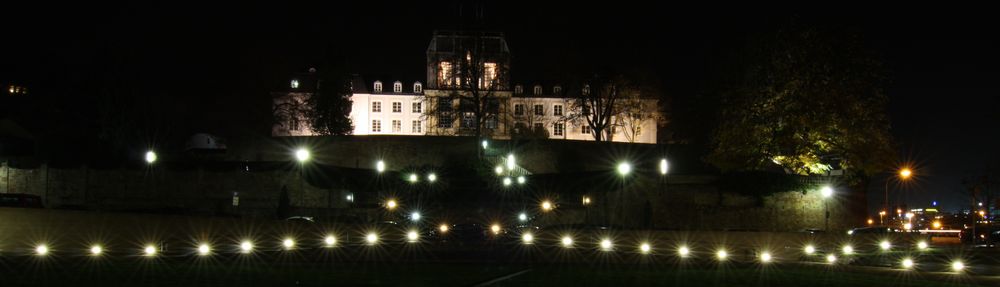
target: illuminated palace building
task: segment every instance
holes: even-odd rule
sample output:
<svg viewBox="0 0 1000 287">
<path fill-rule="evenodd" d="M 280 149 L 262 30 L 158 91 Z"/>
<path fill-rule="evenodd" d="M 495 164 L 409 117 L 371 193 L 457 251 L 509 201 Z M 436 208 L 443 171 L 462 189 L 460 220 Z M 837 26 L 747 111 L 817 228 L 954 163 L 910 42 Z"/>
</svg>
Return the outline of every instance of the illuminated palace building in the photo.
<svg viewBox="0 0 1000 287">
<path fill-rule="evenodd" d="M 376 81 L 367 82 L 356 76 L 352 83 L 352 108 L 349 116 L 353 124 L 353 135 L 362 136 L 387 135 L 441 135 L 474 136 L 478 127 L 483 136 L 498 139 L 507 139 L 520 136 L 542 138 L 576 140 L 594 140 L 593 131 L 581 112 L 589 109 L 579 95 L 589 95 L 590 85 L 584 85 L 571 92 L 560 85 L 511 85 L 510 76 L 511 55 L 503 34 L 495 32 L 435 31 L 427 50 L 426 82 Z M 273 93 L 276 115 L 281 115 L 271 131 L 273 136 L 310 136 L 316 134 L 310 127 L 304 113 L 288 107 L 303 106 L 311 93 L 314 69 L 307 73 L 298 75 L 290 80 L 287 91 Z M 657 126 L 654 116 L 657 110 L 657 99 L 635 98 L 632 109 L 615 113 L 603 138 L 617 142 L 656 143 Z"/>
</svg>

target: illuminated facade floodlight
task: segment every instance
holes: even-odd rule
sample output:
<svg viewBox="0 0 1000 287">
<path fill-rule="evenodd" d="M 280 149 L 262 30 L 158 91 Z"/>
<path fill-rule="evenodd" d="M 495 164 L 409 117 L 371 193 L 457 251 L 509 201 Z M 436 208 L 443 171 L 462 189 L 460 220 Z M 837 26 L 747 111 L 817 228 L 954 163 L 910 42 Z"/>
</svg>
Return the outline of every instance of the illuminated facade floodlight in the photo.
<svg viewBox="0 0 1000 287">
<path fill-rule="evenodd" d="M 412 212 L 410 217 L 412 221 L 419 221 L 421 218 L 421 214 L 418 212 Z"/>
<path fill-rule="evenodd" d="M 49 253 L 49 249 L 46 244 L 41 244 L 37 246 L 36 245 L 35 251 L 36 255 L 40 256 L 44 256 L 48 254 Z"/>
<path fill-rule="evenodd" d="M 445 233 L 449 231 L 449 226 L 446 224 L 442 224 L 439 226 L 439 230 L 441 233 Z"/>
<path fill-rule="evenodd" d="M 822 197 L 827 198 L 831 197 L 832 196 L 834 191 L 831 187 L 827 186 L 825 186 L 821 188 L 821 191 Z"/>
<path fill-rule="evenodd" d="M 391 210 L 396 208 L 398 205 L 398 204 L 395 200 L 391 199 L 389 200 L 387 200 L 385 205 L 387 209 Z"/>
<path fill-rule="evenodd" d="M 90 248 L 90 254 L 96 256 L 102 254 L 103 250 L 103 248 L 99 245 L 95 245 Z"/>
<path fill-rule="evenodd" d="M 349 202 L 354 202 L 354 196 L 353 194 L 349 194 L 345 196 L 346 201 Z"/>
<path fill-rule="evenodd" d="M 483 140 L 481 143 L 481 144 L 483 148 L 483 149 L 487 149 L 489 144 L 487 140 Z"/>
<path fill-rule="evenodd" d="M 437 177 L 435 173 L 431 173 L 427 175 L 427 180 L 430 182 L 435 182 L 437 179 Z"/>
<path fill-rule="evenodd" d="M 659 163 L 659 170 L 661 175 L 665 175 L 667 174 L 669 169 L 669 165 L 667 159 L 663 158 L 665 159 L 661 159 Z"/>
<path fill-rule="evenodd" d="M 522 239 L 525 244 L 532 244 L 532 243 L 534 239 L 533 234 L 531 234 L 530 232 L 522 235 Z"/>
<path fill-rule="evenodd" d="M 904 258 L 901 262 L 901 264 L 903 268 L 908 269 L 913 267 L 915 263 L 914 262 L 911 258 Z"/>
<path fill-rule="evenodd" d="M 679 256 L 683 258 L 685 258 L 689 256 L 690 252 L 689 248 L 685 246 L 680 246 L 677 251 Z"/>
<path fill-rule="evenodd" d="M 407 238 L 408 242 L 415 242 L 418 240 L 419 236 L 417 232 L 412 230 L 408 232 L 407 233 Z"/>
<path fill-rule="evenodd" d="M 157 154 L 153 151 L 147 151 L 145 154 L 145 161 L 149 164 L 151 164 L 155 162 L 158 158 Z"/>
<path fill-rule="evenodd" d="M 526 178 L 523 176 L 518 176 L 517 179 L 517 183 L 522 185 L 526 183 Z"/>
<path fill-rule="evenodd" d="M 883 242 L 882 240 L 879 244 L 881 250 L 886 251 L 890 249 L 891 248 L 891 244 L 889 241 L 885 240 Z"/>
<path fill-rule="evenodd" d="M 499 224 L 495 224 L 491 225 L 491 231 L 495 234 L 499 234 L 501 232 L 501 228 Z"/>
<path fill-rule="evenodd" d="M 760 261 L 763 263 L 768 263 L 772 261 L 772 255 L 768 252 L 764 251 L 766 252 L 762 252 L 760 256 Z"/>
<path fill-rule="evenodd" d="M 951 265 L 952 270 L 956 272 L 959 272 L 965 269 L 965 265 L 962 261 L 958 260 L 954 261 L 953 261 Z"/>
<path fill-rule="evenodd" d="M 252 251 L 253 247 L 253 246 L 252 242 L 249 241 L 245 241 L 240 244 L 240 248 L 241 252 L 245 253 L 249 253 Z"/>
<path fill-rule="evenodd" d="M 842 250 L 843 254 L 848 255 L 853 254 L 854 251 L 852 246 L 848 245 L 846 245 L 842 247 Z"/>
<path fill-rule="evenodd" d="M 573 241 L 572 237 L 568 236 L 563 236 L 561 239 L 561 243 L 563 247 L 570 247 L 573 245 Z"/>
<path fill-rule="evenodd" d="M 414 183 L 418 182 L 419 178 L 417 174 L 413 173 L 411 173 L 408 177 L 408 181 L 412 183 Z"/>
<path fill-rule="evenodd" d="M 512 171 L 515 169 L 516 165 L 515 156 L 512 154 L 508 154 L 507 158 L 506 159 L 506 166 L 508 171 Z"/>
<path fill-rule="evenodd" d="M 639 248 L 641 253 L 643 254 L 647 254 L 651 252 L 651 247 L 649 243 L 642 243 Z"/>
<path fill-rule="evenodd" d="M 143 251 L 146 256 L 155 256 L 157 252 L 157 248 L 156 247 L 151 245 L 147 245 L 144 249 Z"/>
<path fill-rule="evenodd" d="M 831 254 L 827 256 L 826 259 L 827 262 L 833 264 L 831 263 L 835 263 L 837 259 L 835 255 Z"/>
<path fill-rule="evenodd" d="M 211 247 L 207 244 L 202 244 L 198 246 L 197 250 L 198 254 L 203 256 L 205 255 L 209 255 L 211 251 Z"/>
<path fill-rule="evenodd" d="M 498 165 L 499 166 L 496 166 L 494 170 L 497 176 L 502 174 L 504 170 L 502 166 Z"/>
<path fill-rule="evenodd" d="M 335 246 L 337 242 L 336 237 L 332 235 L 329 235 L 324 238 L 324 243 L 326 247 L 331 247 Z"/>
<path fill-rule="evenodd" d="M 609 251 L 612 249 L 613 245 L 611 240 L 609 239 L 602 239 L 600 242 L 600 247 L 602 251 Z"/>
<path fill-rule="evenodd" d="M 927 242 L 925 241 L 919 241 L 917 244 L 917 248 L 920 250 L 925 250 L 929 247 Z"/>
<path fill-rule="evenodd" d="M 541 207 L 543 211 L 550 211 L 554 208 L 554 204 L 547 200 L 546 200 L 541 203 Z"/>
<path fill-rule="evenodd" d="M 583 196 L 582 199 L 582 204 L 585 205 L 590 205 L 591 203 L 591 198 L 588 196 Z"/>
<path fill-rule="evenodd" d="M 518 217 L 519 221 L 523 222 L 528 220 L 528 217 L 526 213 L 523 212 L 518 215 Z"/>
<path fill-rule="evenodd" d="M 617 166 L 617 171 L 619 174 L 620 175 L 624 176 L 628 175 L 631 171 L 631 165 L 628 163 L 623 163 L 625 162 L 621 163 Z"/>
<path fill-rule="evenodd" d="M 726 260 L 728 256 L 728 252 L 725 250 L 718 250 L 716 254 L 717 259 L 721 261 L 724 260 Z"/>
<path fill-rule="evenodd" d="M 295 246 L 295 242 L 294 240 L 290 238 L 287 238 L 282 241 L 282 246 L 286 249 L 293 249 Z"/>
<path fill-rule="evenodd" d="M 814 254 L 816 251 L 815 247 L 812 245 L 808 245 L 804 247 L 804 250 L 805 254 L 810 255 Z"/>
<path fill-rule="evenodd" d="M 366 242 L 369 244 L 373 244 L 377 243 L 378 239 L 378 235 L 374 233 L 368 233 L 365 238 Z"/>
<path fill-rule="evenodd" d="M 385 164 L 383 160 L 378 160 L 376 163 L 376 168 L 377 172 L 381 173 L 385 171 Z"/>
<path fill-rule="evenodd" d="M 502 184 L 505 186 L 509 186 L 513 183 L 512 182 L 511 178 L 507 177 L 504 177 L 502 180 Z"/>
</svg>

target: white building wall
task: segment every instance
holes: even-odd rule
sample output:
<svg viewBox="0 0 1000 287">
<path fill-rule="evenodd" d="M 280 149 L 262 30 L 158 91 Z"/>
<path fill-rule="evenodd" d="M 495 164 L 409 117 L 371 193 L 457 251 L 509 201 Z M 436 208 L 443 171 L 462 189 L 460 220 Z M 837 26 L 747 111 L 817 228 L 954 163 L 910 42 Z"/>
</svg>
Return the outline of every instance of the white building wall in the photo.
<svg viewBox="0 0 1000 287">
<path fill-rule="evenodd" d="M 427 105 L 422 95 L 414 94 L 387 94 L 383 93 L 371 94 L 356 93 L 352 95 L 352 109 L 349 116 L 354 124 L 354 135 L 424 135 L 427 131 L 426 127 L 427 123 L 422 112 L 413 112 L 412 103 L 417 102 L 421 103 L 421 111 L 425 110 Z M 381 124 L 381 131 L 373 131 L 373 120 L 379 120 Z M 418 133 L 413 131 L 413 121 L 420 121 L 421 128 Z M 393 120 L 400 120 L 400 131 L 393 131 Z M 381 102 L 381 111 L 377 112 L 372 110 L 375 102 Z M 401 110 L 393 113 L 393 104 L 398 102 L 401 106 Z"/>
</svg>

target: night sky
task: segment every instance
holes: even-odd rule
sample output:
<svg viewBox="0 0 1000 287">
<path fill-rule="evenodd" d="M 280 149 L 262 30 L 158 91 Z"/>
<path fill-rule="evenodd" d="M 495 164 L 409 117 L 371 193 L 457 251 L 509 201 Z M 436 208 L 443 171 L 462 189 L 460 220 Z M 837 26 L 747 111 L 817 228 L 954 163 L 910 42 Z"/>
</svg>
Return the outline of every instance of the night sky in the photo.
<svg viewBox="0 0 1000 287">
<path fill-rule="evenodd" d="M 167 111 L 176 120 L 176 134 L 207 132 L 230 136 L 242 133 L 268 133 L 270 92 L 285 83 L 290 74 L 335 62 L 370 79 L 424 81 L 426 50 L 432 30 L 480 27 L 505 32 L 514 57 L 512 74 L 517 83 L 547 82 L 568 71 L 605 66 L 644 70 L 660 80 L 668 97 L 684 99 L 709 88 L 723 53 L 749 36 L 793 16 L 859 27 L 891 68 L 888 110 L 902 161 L 914 164 L 918 178 L 903 189 L 912 206 L 921 207 L 936 199 L 948 210 L 966 207 L 968 200 L 960 184 L 963 177 L 989 174 L 998 179 L 1000 125 L 1000 78 L 995 17 L 941 9 L 919 13 L 872 13 L 859 15 L 759 14 L 681 9 L 638 9 L 629 3 L 618 6 L 583 4 L 548 6 L 486 2 L 479 22 L 471 5 L 458 2 L 366 4 L 317 7 L 306 4 L 256 5 L 181 4 L 171 3 L 68 7 L 3 7 L 0 82 L 17 82 L 29 86 L 34 96 L 41 97 L 80 118 L 86 118 L 96 93 L 113 85 L 160 104 L 144 108 Z M 881 201 L 884 174 L 872 183 L 870 205 L 875 208 Z"/>
</svg>

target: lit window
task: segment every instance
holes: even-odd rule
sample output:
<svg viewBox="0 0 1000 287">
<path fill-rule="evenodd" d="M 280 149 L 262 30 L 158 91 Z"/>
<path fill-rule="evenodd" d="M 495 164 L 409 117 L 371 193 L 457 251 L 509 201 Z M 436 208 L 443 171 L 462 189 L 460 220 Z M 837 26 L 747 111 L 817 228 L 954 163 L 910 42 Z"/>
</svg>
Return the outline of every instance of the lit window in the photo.
<svg viewBox="0 0 1000 287">
<path fill-rule="evenodd" d="M 514 91 L 515 94 L 522 94 L 523 92 L 523 86 L 521 85 L 516 85 Z"/>
<path fill-rule="evenodd" d="M 395 81 L 393 87 L 393 92 L 396 93 L 401 93 L 402 91 L 402 83 L 398 81 Z"/>
<path fill-rule="evenodd" d="M 417 120 L 413 120 L 412 123 L 411 132 L 414 133 L 420 133 L 422 132 L 422 128 L 421 121 Z"/>
<path fill-rule="evenodd" d="M 592 134 L 592 130 L 590 126 L 588 125 L 583 125 L 581 128 L 581 133 L 584 134 Z"/>
<path fill-rule="evenodd" d="M 488 89 L 492 87 L 496 80 L 497 76 L 497 63 L 484 63 L 483 74 L 480 80 L 480 87 Z"/>
<path fill-rule="evenodd" d="M 553 115 L 556 116 L 562 116 L 563 114 L 563 105 L 554 105 L 553 110 Z"/>
<path fill-rule="evenodd" d="M 475 128 L 476 126 L 476 118 L 474 113 L 472 112 L 464 112 L 462 118 L 462 127 L 465 128 Z"/>
<path fill-rule="evenodd" d="M 524 115 L 524 105 L 522 104 L 515 104 L 514 109 L 514 113 L 516 116 L 520 116 Z"/>
<path fill-rule="evenodd" d="M 299 130 L 299 121 L 297 117 L 292 117 L 290 125 L 291 126 L 291 130 L 295 130 L 295 131 Z"/>
<path fill-rule="evenodd" d="M 452 63 L 445 61 L 439 62 L 438 74 L 437 78 L 439 86 L 447 87 L 453 85 L 452 68 Z"/>
<path fill-rule="evenodd" d="M 372 123 L 372 132 L 381 132 L 381 121 L 379 120 L 373 120 Z"/>
<path fill-rule="evenodd" d="M 416 82 L 413 87 L 413 92 L 416 93 L 422 93 L 422 84 L 420 82 Z"/>
<path fill-rule="evenodd" d="M 540 116 L 544 115 L 544 106 L 542 105 L 534 105 L 534 115 L 538 115 Z"/>
<path fill-rule="evenodd" d="M 401 113 L 402 108 L 401 102 L 393 102 L 392 105 L 392 112 L 395 113 Z"/>
<path fill-rule="evenodd" d="M 397 133 L 401 132 L 401 121 L 399 120 L 392 120 L 392 132 Z"/>
<path fill-rule="evenodd" d="M 382 82 L 378 81 L 377 80 L 374 84 L 374 92 L 377 93 L 381 93 L 382 91 Z"/>
<path fill-rule="evenodd" d="M 420 102 L 413 102 L 412 105 L 412 113 L 422 113 L 422 103 Z"/>
<path fill-rule="evenodd" d="M 372 112 L 381 112 L 381 102 L 377 101 L 373 102 L 372 103 Z"/>
<path fill-rule="evenodd" d="M 564 124 L 562 123 L 555 123 L 554 126 L 553 130 L 553 134 L 558 136 L 562 136 L 564 131 Z"/>
<path fill-rule="evenodd" d="M 542 86 L 540 85 L 535 85 L 534 88 L 534 95 L 541 95 L 542 93 Z"/>
<path fill-rule="evenodd" d="M 292 89 L 296 89 L 299 88 L 299 81 L 296 79 L 292 79 L 290 85 L 290 86 Z"/>
</svg>

